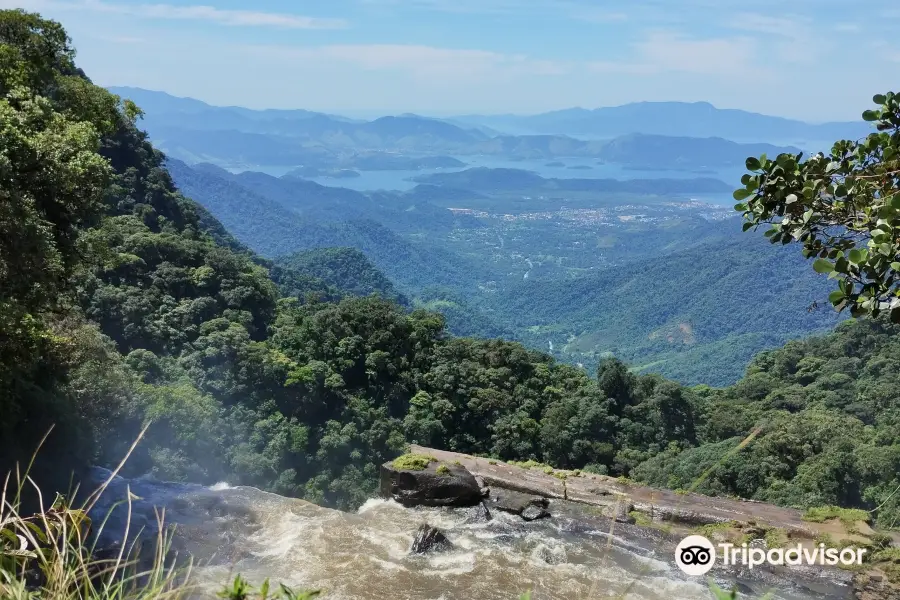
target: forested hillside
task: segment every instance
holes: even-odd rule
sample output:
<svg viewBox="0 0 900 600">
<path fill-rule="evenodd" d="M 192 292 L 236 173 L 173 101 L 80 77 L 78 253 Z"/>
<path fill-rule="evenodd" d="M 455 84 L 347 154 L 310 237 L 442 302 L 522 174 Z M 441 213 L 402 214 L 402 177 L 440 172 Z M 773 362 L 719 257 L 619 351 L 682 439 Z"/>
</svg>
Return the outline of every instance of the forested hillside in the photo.
<svg viewBox="0 0 900 600">
<path fill-rule="evenodd" d="M 528 279 L 512 285 L 491 303 L 509 318 L 506 322 L 530 345 L 539 346 L 551 340 L 558 355 L 593 366 L 603 355 L 611 353 L 642 370 L 648 369 L 683 382 L 723 385 L 736 381 L 754 354 L 813 332 L 823 332 L 835 326 L 839 316 L 827 305 L 810 311 L 815 299 L 823 303 L 831 287 L 827 279 L 809 275 L 807 263 L 791 248 L 773 247 L 763 239 L 731 236 L 668 254 L 663 261 L 651 258 L 563 280 Z"/>
<path fill-rule="evenodd" d="M 3 471 L 29 455 L 51 424 L 57 425 L 42 453 L 42 481 L 53 488 L 74 468 L 118 461 L 144 424 L 151 426 L 127 466 L 127 472 L 204 483 L 228 480 L 339 507 L 355 507 L 373 492 L 378 464 L 400 453 L 408 441 L 507 459 L 529 459 L 679 486 L 757 426 L 763 428 L 758 440 L 711 476 L 705 489 L 803 506 L 833 502 L 878 509 L 878 521 L 891 526 L 900 515 L 896 489 L 900 446 L 896 397 L 900 330 L 879 320 L 847 323 L 837 333 L 759 356 L 738 385 L 720 390 L 684 387 L 656 376 L 637 376 L 615 358 L 601 361 L 595 375 L 512 342 L 450 337 L 443 316 L 423 310 L 410 310 L 380 296 L 352 297 L 349 292 L 391 292 L 385 281 L 352 254 L 334 250 L 314 259 L 299 257 L 280 265 L 279 283 L 299 281 L 326 293 L 299 298 L 282 296 L 264 261 L 237 245 L 208 214 L 176 190 L 159 154 L 137 127 L 138 108 L 93 85 L 75 68 L 68 40 L 59 25 L 19 10 L 0 12 L 0 109 L 4 188 L 0 203 L 0 416 Z"/>
<path fill-rule="evenodd" d="M 293 274 L 303 274 L 321 281 L 349 295 L 364 296 L 376 294 L 402 305 L 408 305 L 409 301 L 396 290 L 391 282 L 371 264 L 362 252 L 353 248 L 328 248 L 308 251 L 282 257 L 275 262 L 277 271 L 273 270 L 273 277 L 277 282 L 280 273 L 287 277 Z M 302 297 L 301 292 L 285 290 L 288 295 Z"/>
</svg>

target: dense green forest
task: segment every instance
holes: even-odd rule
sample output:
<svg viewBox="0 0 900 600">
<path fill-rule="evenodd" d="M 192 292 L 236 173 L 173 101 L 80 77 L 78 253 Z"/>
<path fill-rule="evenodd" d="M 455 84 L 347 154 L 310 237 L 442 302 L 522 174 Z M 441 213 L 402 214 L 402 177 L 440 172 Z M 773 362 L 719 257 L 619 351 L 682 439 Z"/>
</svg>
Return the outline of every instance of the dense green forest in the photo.
<svg viewBox="0 0 900 600">
<path fill-rule="evenodd" d="M 59 25 L 19 10 L 0 12 L 0 134 L 4 185 L 0 202 L 0 462 L 5 469 L 28 457 L 51 424 L 57 425 L 42 453 L 39 473 L 48 486 L 65 479 L 70 469 L 118 461 L 146 422 L 151 428 L 126 467 L 130 474 L 149 473 L 168 479 L 247 484 L 337 507 L 355 507 L 374 491 L 377 466 L 412 442 L 506 459 L 535 459 L 559 466 L 627 476 L 674 488 L 683 485 L 755 427 L 763 428 L 756 441 L 713 473 L 703 489 L 801 506 L 829 503 L 878 509 L 878 522 L 892 526 L 900 516 L 897 489 L 900 460 L 897 395 L 900 353 L 899 328 L 880 319 L 843 323 L 837 332 L 758 355 L 741 381 L 729 388 L 685 387 L 657 376 L 634 375 L 619 359 L 604 359 L 592 374 L 513 342 L 452 337 L 441 314 L 399 305 L 389 284 L 354 254 L 338 250 L 286 260 L 275 268 L 238 244 L 210 215 L 176 190 L 159 154 L 137 127 L 138 108 L 95 86 L 75 66 L 67 37 Z"/>
</svg>

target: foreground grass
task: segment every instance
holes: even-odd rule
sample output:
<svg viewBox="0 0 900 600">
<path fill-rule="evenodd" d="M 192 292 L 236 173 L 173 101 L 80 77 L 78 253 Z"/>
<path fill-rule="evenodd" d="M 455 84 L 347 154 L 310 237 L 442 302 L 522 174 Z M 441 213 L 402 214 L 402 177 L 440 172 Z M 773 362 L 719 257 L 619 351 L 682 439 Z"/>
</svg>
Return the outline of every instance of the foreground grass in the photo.
<svg viewBox="0 0 900 600">
<path fill-rule="evenodd" d="M 111 515 L 96 523 L 88 516 L 101 496 L 127 460 L 127 455 L 105 482 L 77 508 L 71 506 L 65 496 L 58 494 L 50 505 L 46 506 L 41 490 L 28 475 L 34 457 L 22 476 L 17 472 L 14 481 L 11 473 L 5 478 L 0 496 L 0 600 L 179 600 L 194 596 L 201 590 L 191 582 L 192 563 L 189 556 L 180 558 L 172 550 L 172 529 L 164 527 L 163 514 L 157 513 L 157 537 L 148 549 L 140 541 L 140 532 L 131 528 L 132 495 L 129 489 L 125 503 L 128 517 L 122 538 L 126 542 L 116 548 L 97 548 L 96 542 Z M 268 580 L 257 590 L 239 575 L 217 595 L 225 600 L 312 600 L 320 595 L 319 591 L 295 591 L 283 585 L 272 590 Z M 27 491 L 36 494 L 40 510 L 31 516 L 22 515 L 22 494 Z M 77 488 L 68 495 L 75 497 Z"/>
</svg>

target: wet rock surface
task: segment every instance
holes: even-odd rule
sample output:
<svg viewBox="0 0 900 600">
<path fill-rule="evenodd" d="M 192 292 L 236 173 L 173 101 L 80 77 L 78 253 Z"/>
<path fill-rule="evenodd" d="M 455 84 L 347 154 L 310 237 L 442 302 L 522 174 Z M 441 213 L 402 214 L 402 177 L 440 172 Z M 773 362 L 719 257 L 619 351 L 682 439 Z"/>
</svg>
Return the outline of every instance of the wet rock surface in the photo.
<svg viewBox="0 0 900 600">
<path fill-rule="evenodd" d="M 397 469 L 391 461 L 382 465 L 380 479 L 380 489 L 382 497 L 391 498 L 405 506 L 459 507 L 474 506 L 480 503 L 483 498 L 482 489 L 475 477 L 464 466 L 434 462 L 421 470 Z"/>
<path fill-rule="evenodd" d="M 858 600 L 900 600 L 900 588 L 888 582 L 884 573 L 880 571 L 877 570 L 866 573 L 858 574 L 854 579 L 854 584 L 855 592 L 854 597 Z"/>
<path fill-rule="evenodd" d="M 426 524 L 422 524 L 418 530 L 410 549 L 410 554 L 424 554 L 430 552 L 438 552 L 453 550 L 453 545 L 441 530 Z"/>
<path fill-rule="evenodd" d="M 494 488 L 489 500 L 489 506 L 494 509 L 520 516 L 524 521 L 532 521 L 552 516 L 548 510 L 549 502 L 547 498 Z"/>
<path fill-rule="evenodd" d="M 801 511 L 761 503 L 650 488 L 625 480 L 585 473 L 560 477 L 543 469 L 532 469 L 487 459 L 412 445 L 411 452 L 429 454 L 442 461 L 459 462 L 490 487 L 489 507 L 493 510 L 504 510 L 494 501 L 502 498 L 508 512 L 520 514 L 534 497 L 553 502 L 553 522 L 572 532 L 608 533 L 614 544 L 622 542 L 632 550 L 638 550 L 672 565 L 674 549 L 678 542 L 701 526 L 718 523 L 738 523 L 745 527 L 758 525 L 761 531 L 777 528 L 792 539 L 812 540 L 821 525 L 803 521 Z M 745 597 L 759 597 L 772 588 L 779 591 L 777 598 L 792 599 L 796 598 L 851 599 L 860 587 L 854 584 L 851 572 L 835 568 L 811 567 L 794 567 L 788 570 L 776 567 L 750 569 L 716 565 L 709 574 L 728 590 L 735 585 L 743 591 Z M 521 525 L 527 528 L 539 526 L 540 521 Z M 864 600 L 875 600 L 869 591 Z M 548 506 L 541 502 L 533 505 L 537 508 Z"/>
<path fill-rule="evenodd" d="M 614 508 L 615 512 L 615 518 L 616 522 L 621 523 L 633 524 L 637 521 L 631 513 L 634 511 L 634 504 L 627 500 L 622 500 L 616 504 Z"/>
</svg>

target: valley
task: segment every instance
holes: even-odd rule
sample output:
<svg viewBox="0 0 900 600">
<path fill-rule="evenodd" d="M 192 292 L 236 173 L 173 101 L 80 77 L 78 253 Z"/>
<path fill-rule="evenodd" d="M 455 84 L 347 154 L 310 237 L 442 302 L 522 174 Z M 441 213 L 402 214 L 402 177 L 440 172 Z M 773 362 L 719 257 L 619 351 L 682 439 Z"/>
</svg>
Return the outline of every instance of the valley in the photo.
<svg viewBox="0 0 900 600">
<path fill-rule="evenodd" d="M 742 236 L 731 192 L 743 173 L 745 156 L 801 150 L 763 143 L 648 133 L 622 135 L 604 142 L 545 135 L 507 134 L 414 115 L 364 121 L 304 112 L 230 110 L 147 90 L 123 90 L 148 103 L 146 119 L 151 138 L 171 153 L 167 163 L 179 189 L 202 204 L 249 248 L 284 265 L 295 252 L 344 246 L 361 251 L 416 306 L 443 313 L 455 335 L 511 338 L 590 371 L 605 356 L 620 356 L 640 372 L 655 373 L 689 384 L 726 385 L 737 381 L 754 354 L 800 336 L 826 331 L 841 319 L 831 309 L 806 310 L 827 297 L 828 284 L 795 255 Z M 794 283 L 782 297 L 768 292 L 787 272 Z M 774 322 L 766 315 L 778 314 L 781 305 L 794 317 Z M 179 131 L 192 146 L 173 145 L 172 131 Z M 721 118 L 740 128 L 742 120 L 724 111 Z M 742 306 L 754 306 L 751 319 L 742 315 Z"/>
<path fill-rule="evenodd" d="M 177 186 L 204 205 L 249 247 L 273 259 L 317 248 L 340 246 L 358 249 L 416 305 L 443 313 L 453 334 L 494 338 L 499 333 L 591 371 L 604 356 L 619 356 L 643 372 L 656 373 L 690 384 L 726 385 L 737 380 L 753 354 L 806 334 L 826 331 L 838 321 L 838 315 L 827 308 L 811 313 L 806 308 L 827 296 L 827 284 L 795 254 L 740 235 L 740 220 L 731 207 L 692 199 L 692 188 L 701 196 L 717 184 L 704 179 L 607 180 L 603 179 L 546 179 L 526 170 L 480 168 L 421 176 L 422 182 L 410 191 L 354 191 L 252 172 L 234 174 L 212 167 L 192 167 L 169 160 Z M 767 292 L 788 270 L 795 283 L 779 297 Z M 780 305 L 792 318 L 777 323 L 769 319 Z M 752 318 L 738 317 L 744 304 L 753 306 Z"/>
</svg>

